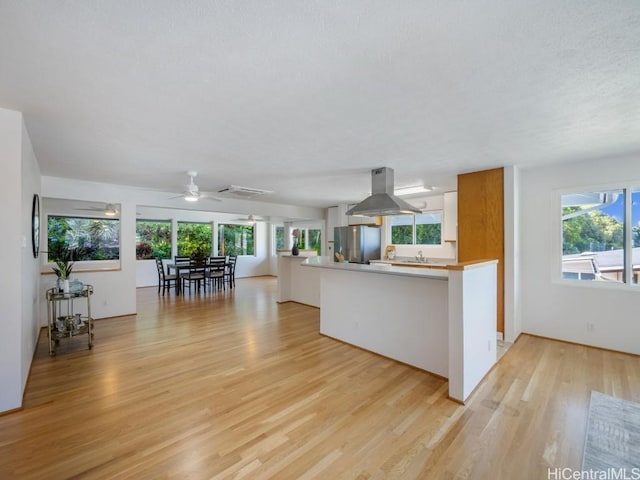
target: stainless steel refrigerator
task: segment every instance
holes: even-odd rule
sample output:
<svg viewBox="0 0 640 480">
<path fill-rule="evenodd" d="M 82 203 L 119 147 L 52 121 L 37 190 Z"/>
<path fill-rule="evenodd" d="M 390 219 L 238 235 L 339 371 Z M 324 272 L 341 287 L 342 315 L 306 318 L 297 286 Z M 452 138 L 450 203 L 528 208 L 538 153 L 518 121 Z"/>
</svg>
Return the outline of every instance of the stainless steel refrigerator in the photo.
<svg viewBox="0 0 640 480">
<path fill-rule="evenodd" d="M 353 263 L 367 263 L 371 260 L 379 260 L 381 257 L 381 228 L 368 226 L 350 226 L 346 227 L 335 227 L 334 234 L 334 262 L 347 261 Z"/>
</svg>

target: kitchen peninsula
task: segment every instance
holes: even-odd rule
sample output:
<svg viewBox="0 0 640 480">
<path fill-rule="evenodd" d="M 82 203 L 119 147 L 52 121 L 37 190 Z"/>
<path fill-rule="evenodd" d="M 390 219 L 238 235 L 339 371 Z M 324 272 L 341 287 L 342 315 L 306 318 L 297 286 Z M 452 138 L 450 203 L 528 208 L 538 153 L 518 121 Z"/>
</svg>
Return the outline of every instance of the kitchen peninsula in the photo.
<svg viewBox="0 0 640 480">
<path fill-rule="evenodd" d="M 463 403 L 496 362 L 496 260 L 491 260 L 449 265 L 443 268 L 407 267 L 379 264 L 366 265 L 333 262 L 329 257 L 315 257 L 298 261 L 300 270 L 319 271 L 320 333 L 447 378 L 449 382 L 449 397 Z M 279 277 L 279 283 L 297 284 L 296 279 Z"/>
</svg>

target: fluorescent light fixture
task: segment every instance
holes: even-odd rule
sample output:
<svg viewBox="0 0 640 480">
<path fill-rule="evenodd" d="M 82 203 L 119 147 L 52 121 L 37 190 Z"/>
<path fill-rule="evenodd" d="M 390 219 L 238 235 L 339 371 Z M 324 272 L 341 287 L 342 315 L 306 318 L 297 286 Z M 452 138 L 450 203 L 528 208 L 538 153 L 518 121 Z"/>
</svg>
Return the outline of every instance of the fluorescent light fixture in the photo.
<svg viewBox="0 0 640 480">
<path fill-rule="evenodd" d="M 398 188 L 394 190 L 394 195 L 399 196 L 409 195 L 414 194 L 424 193 L 428 192 L 432 190 L 432 188 L 419 185 L 415 186 L 408 187 Z"/>
</svg>

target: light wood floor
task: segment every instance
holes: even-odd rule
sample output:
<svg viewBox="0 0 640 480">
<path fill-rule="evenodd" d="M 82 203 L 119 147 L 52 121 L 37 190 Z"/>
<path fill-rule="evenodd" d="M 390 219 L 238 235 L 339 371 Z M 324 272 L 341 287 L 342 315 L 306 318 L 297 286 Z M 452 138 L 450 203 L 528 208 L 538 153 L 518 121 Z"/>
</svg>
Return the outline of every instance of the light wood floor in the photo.
<svg viewBox="0 0 640 480">
<path fill-rule="evenodd" d="M 86 350 L 85 338 L 66 345 L 56 357 L 48 357 L 45 334 L 39 341 L 22 411 L 0 417 L 0 479 L 51 479 L 74 478 L 107 479 L 185 478 L 310 479 L 439 479 L 443 478 L 502 479 L 547 479 L 547 467 L 580 467 L 590 389 L 631 400 L 640 401 L 640 358 L 525 336 L 511 347 L 464 408 L 447 399 L 447 382 L 434 376 L 319 335 L 319 310 L 293 303 L 276 304 L 274 278 L 239 279 L 235 290 L 217 294 L 157 297 L 155 289 L 138 290 L 138 316 L 96 321 L 94 351 Z"/>
</svg>

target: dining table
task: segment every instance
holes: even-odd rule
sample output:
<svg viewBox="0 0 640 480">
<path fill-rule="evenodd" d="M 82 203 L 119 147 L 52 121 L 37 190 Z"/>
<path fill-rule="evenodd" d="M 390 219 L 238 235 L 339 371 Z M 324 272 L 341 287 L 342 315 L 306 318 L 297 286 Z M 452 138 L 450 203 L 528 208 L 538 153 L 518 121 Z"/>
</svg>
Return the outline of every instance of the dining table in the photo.
<svg viewBox="0 0 640 480">
<path fill-rule="evenodd" d="M 189 271 L 202 269 L 204 266 L 205 270 L 210 264 L 209 259 L 208 259 L 203 263 L 196 263 L 192 261 L 184 261 L 169 263 L 166 264 L 168 274 L 171 274 L 172 270 L 174 270 L 178 278 L 175 283 L 176 295 L 180 295 L 182 288 L 180 278 L 181 273 L 185 271 Z M 228 265 L 228 262 L 225 262 L 225 269 Z"/>
</svg>

